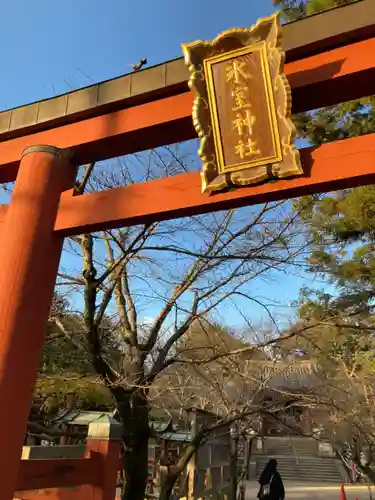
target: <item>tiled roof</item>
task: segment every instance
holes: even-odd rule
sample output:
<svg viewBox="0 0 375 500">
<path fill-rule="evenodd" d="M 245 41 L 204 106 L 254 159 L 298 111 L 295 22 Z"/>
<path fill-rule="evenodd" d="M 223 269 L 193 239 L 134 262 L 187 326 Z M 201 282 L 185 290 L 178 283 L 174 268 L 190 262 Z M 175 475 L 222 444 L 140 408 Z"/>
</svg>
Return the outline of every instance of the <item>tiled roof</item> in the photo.
<svg viewBox="0 0 375 500">
<path fill-rule="evenodd" d="M 249 369 L 254 371 L 254 377 L 258 379 L 260 382 L 264 382 L 266 386 L 272 389 L 299 389 L 306 388 L 317 385 L 321 382 L 321 377 L 318 366 L 310 361 L 302 360 L 290 363 L 286 362 L 277 362 L 249 363 Z"/>
</svg>

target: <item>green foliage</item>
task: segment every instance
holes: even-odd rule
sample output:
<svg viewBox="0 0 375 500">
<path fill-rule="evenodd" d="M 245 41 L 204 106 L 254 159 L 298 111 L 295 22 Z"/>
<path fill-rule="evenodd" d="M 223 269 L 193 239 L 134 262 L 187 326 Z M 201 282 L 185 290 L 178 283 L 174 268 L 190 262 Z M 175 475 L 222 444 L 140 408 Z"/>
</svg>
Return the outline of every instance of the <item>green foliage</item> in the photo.
<svg viewBox="0 0 375 500">
<path fill-rule="evenodd" d="M 39 377 L 36 387 L 36 391 L 44 400 L 44 407 L 46 411 L 53 414 L 60 408 L 64 406 L 65 399 L 67 394 L 72 393 L 76 394 L 76 406 L 82 409 L 89 408 L 94 408 L 98 406 L 105 406 L 109 407 L 114 406 L 112 398 L 107 388 L 98 381 L 97 377 L 79 377 L 74 373 L 65 373 L 64 376 L 44 377 L 46 376 Z"/>
<path fill-rule="evenodd" d="M 293 119 L 296 126 L 298 135 L 308 141 L 311 145 L 316 146 L 325 143 L 371 133 L 375 130 L 375 97 L 367 97 L 362 99 L 345 103 L 335 106 L 314 111 L 313 113 L 306 113 L 294 116 Z"/>
<path fill-rule="evenodd" d="M 273 3 L 281 9 L 283 16 L 286 21 L 293 21 L 306 16 L 314 14 L 337 7 L 343 6 L 347 4 L 354 3 L 359 0 L 273 0 Z"/>
<path fill-rule="evenodd" d="M 47 333 L 40 366 L 40 373 L 48 376 L 59 375 L 65 372 L 74 372 L 78 374 L 82 374 L 93 373 L 92 368 L 83 350 L 79 348 L 82 341 L 82 335 L 80 322 L 79 318 L 71 314 L 67 309 L 60 313 L 60 317 L 64 317 L 64 326 L 76 343 L 73 343 L 56 325 L 53 317 L 49 322 L 47 328 Z"/>
<path fill-rule="evenodd" d="M 306 14 L 311 15 L 317 13 L 337 7 L 340 7 L 357 1 L 359 0 L 311 0 L 306 3 Z"/>
<path fill-rule="evenodd" d="M 375 260 L 374 256 L 375 244 L 375 190 L 373 186 L 367 186 L 331 195 L 326 195 L 319 199 L 305 198 L 295 203 L 301 211 L 301 218 L 303 223 L 308 230 L 312 243 L 312 250 L 308 261 L 311 271 L 318 273 L 338 289 L 339 295 L 335 300 L 342 310 L 353 311 L 353 307 L 357 306 L 358 310 L 369 312 L 372 308 L 372 300 L 375 295 Z"/>
<path fill-rule="evenodd" d="M 293 117 L 299 137 L 303 138 L 314 146 L 333 141 L 340 140 L 373 132 L 375 129 L 375 97 L 371 96 L 357 100 L 344 103 L 334 106 L 298 115 Z M 274 0 L 274 4 L 279 6 L 285 19 L 290 21 L 337 7 L 341 7 L 347 4 L 354 3 L 359 0 Z"/>
<path fill-rule="evenodd" d="M 360 314 L 357 308 L 347 302 L 345 303 L 338 297 L 330 295 L 323 290 L 319 291 L 307 289 L 302 289 L 300 298 L 299 317 L 302 322 L 310 322 L 312 320 L 320 326 L 307 331 L 304 335 L 304 339 L 314 342 L 314 348 L 328 353 L 334 357 L 338 355 L 344 356 L 343 348 L 347 353 L 357 350 L 367 350 L 371 347 L 372 342 L 370 333 L 374 320 L 366 311 Z"/>
<path fill-rule="evenodd" d="M 292 21 L 300 18 L 305 16 L 305 2 L 302 0 L 273 0 L 274 5 L 280 8 L 283 18 L 287 21 Z"/>
<path fill-rule="evenodd" d="M 353 313 L 353 307 L 363 312 L 371 309 L 375 288 L 374 272 L 375 268 L 374 249 L 375 225 L 374 221 L 375 207 L 375 190 L 372 185 L 318 197 L 305 197 L 296 202 L 295 207 L 301 214 L 301 221 L 308 230 L 312 245 L 312 252 L 308 261 L 311 271 L 319 273 L 339 290 L 339 296 L 330 299 L 329 306 Z M 318 146 L 323 143 L 375 132 L 375 98 L 374 96 L 295 116 L 295 122 L 300 137 L 308 140 L 311 145 Z M 311 0 L 304 3 L 305 12 L 309 14 L 325 9 L 343 5 L 350 2 L 335 0 Z M 321 296 L 319 301 L 319 311 L 322 306 Z"/>
<path fill-rule="evenodd" d="M 307 261 L 311 272 L 318 274 L 325 282 L 331 284 L 335 292 L 331 294 L 324 291 L 319 292 L 308 290 L 302 290 L 299 305 L 299 313 L 301 321 L 328 321 L 326 326 L 315 333 L 317 338 L 310 344 L 310 353 L 318 347 L 320 358 L 323 353 L 329 358 L 342 359 L 349 365 L 363 366 L 358 361 L 358 356 L 363 358 L 368 350 L 374 348 L 374 320 L 373 311 L 375 292 L 375 226 L 373 220 L 375 208 L 375 190 L 373 186 L 364 187 L 318 197 L 305 198 L 296 202 L 301 214 L 301 222 L 307 229 L 311 244 L 311 252 Z"/>
<path fill-rule="evenodd" d="M 109 390 L 99 380 L 94 371 L 85 349 L 84 336 L 82 330 L 82 323 L 81 318 L 70 311 L 68 302 L 60 295 L 55 294 L 52 303 L 43 352 L 39 370 L 39 377 L 34 392 L 44 399 L 44 409 L 52 414 L 65 405 L 65 398 L 68 393 L 75 393 L 77 401 L 77 406 L 83 409 L 98 406 L 114 406 Z M 59 327 L 60 319 L 64 327 L 64 331 Z"/>
<path fill-rule="evenodd" d="M 347 368 L 359 370 L 371 365 L 372 359 L 369 355 L 374 346 L 373 323 L 373 301 L 375 294 L 375 260 L 374 256 L 375 242 L 375 190 L 373 185 L 326 195 L 305 197 L 295 202 L 296 212 L 300 213 L 300 221 L 307 234 L 311 250 L 307 263 L 310 271 L 332 286 L 333 292 L 302 289 L 299 304 L 299 321 L 303 324 L 322 322 L 320 327 L 311 329 L 298 339 L 294 348 L 298 347 L 310 357 L 318 359 L 329 368 L 333 359 L 344 363 Z M 375 96 L 361 99 L 298 115 L 293 118 L 299 137 L 305 139 L 313 146 L 375 132 Z M 275 4 L 282 7 L 285 20 L 293 20 L 353 2 L 344 0 L 274 0 Z"/>
</svg>

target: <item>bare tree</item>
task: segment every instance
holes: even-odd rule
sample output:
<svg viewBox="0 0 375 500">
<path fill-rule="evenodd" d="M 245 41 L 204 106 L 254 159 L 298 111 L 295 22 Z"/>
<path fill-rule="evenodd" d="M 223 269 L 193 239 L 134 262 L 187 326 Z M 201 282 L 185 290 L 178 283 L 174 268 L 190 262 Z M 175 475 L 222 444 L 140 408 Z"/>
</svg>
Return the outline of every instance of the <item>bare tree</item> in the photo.
<svg viewBox="0 0 375 500">
<path fill-rule="evenodd" d="M 284 354 L 289 352 L 291 363 L 306 361 L 314 364 L 319 383 L 309 392 L 309 398 L 317 413 L 317 432 L 314 437 L 331 442 L 349 467 L 352 461 L 366 473 L 372 473 L 360 459 L 361 451 L 366 449 L 368 453 L 365 462 L 370 462 L 374 444 L 375 378 L 373 354 L 374 338 L 374 328 L 372 316 L 358 311 L 351 312 L 347 309 L 343 311 L 330 310 L 328 315 L 324 314 L 318 320 L 310 321 L 310 325 L 305 327 L 306 318 L 293 328 L 300 333 L 287 340 L 279 339 L 279 347 Z"/>
<path fill-rule="evenodd" d="M 263 278 L 277 280 L 277 274 L 287 273 L 291 267 L 303 265 L 302 254 L 307 246 L 301 244 L 299 231 L 293 223 L 297 215 L 290 215 L 289 205 L 283 201 L 256 207 L 169 222 L 153 223 L 79 236 L 68 241 L 66 250 L 76 262 L 80 259 L 83 266 L 79 273 L 73 264 L 61 270 L 59 285 L 74 291 L 77 307 L 74 324 L 66 322 L 66 315 L 55 317 L 56 333 L 69 339 L 91 364 L 95 372 L 111 394 L 124 427 L 123 440 L 124 447 L 123 460 L 126 479 L 123 500 L 143 499 L 147 481 L 148 441 L 150 433 L 149 416 L 154 390 L 166 372 L 177 364 L 189 381 L 185 365 L 191 368 L 192 362 L 180 347 L 186 335 L 198 320 L 210 324 L 219 312 L 224 313 L 226 304 L 234 305 L 241 318 L 250 318 L 252 306 L 260 304 L 271 317 L 268 307 L 252 293 L 252 285 Z M 120 161 L 114 171 L 98 168 L 96 174 L 92 175 L 93 165 L 89 165 L 77 189 L 80 194 L 86 189 L 104 189 L 119 184 L 147 181 L 162 175 L 172 175 L 188 168 L 183 152 L 168 148 Z M 247 402 L 242 405 L 237 401 L 237 410 L 222 407 L 219 425 L 254 414 L 254 407 Z M 202 360 L 194 359 L 194 377 L 207 378 L 207 361 L 218 360 L 223 355 L 205 345 Z M 184 467 L 194 451 L 194 445 L 181 458 L 178 468 Z M 196 441 L 196 446 L 208 434 L 209 428 Z M 222 375 L 214 387 L 221 392 Z M 227 365 L 231 356 L 232 348 L 226 350 Z M 235 372 L 231 369 L 232 380 Z"/>
</svg>

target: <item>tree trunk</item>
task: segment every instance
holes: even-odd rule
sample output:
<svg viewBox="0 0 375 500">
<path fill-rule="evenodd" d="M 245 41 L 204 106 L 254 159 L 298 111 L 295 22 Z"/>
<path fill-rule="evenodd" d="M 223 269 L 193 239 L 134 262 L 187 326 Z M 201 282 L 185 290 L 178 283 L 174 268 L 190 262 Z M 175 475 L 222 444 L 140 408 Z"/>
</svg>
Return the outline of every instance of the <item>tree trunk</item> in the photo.
<svg viewBox="0 0 375 500">
<path fill-rule="evenodd" d="M 126 449 L 124 453 L 123 461 L 125 472 L 125 484 L 123 488 L 122 500 L 144 500 L 148 477 L 148 439 L 141 436 L 136 436 L 133 441 L 134 445 L 133 449 Z"/>
<path fill-rule="evenodd" d="M 123 442 L 124 444 L 123 463 L 125 475 L 125 485 L 123 485 L 122 500 L 144 500 L 148 479 L 148 452 L 149 430 L 149 413 L 147 401 L 140 393 L 132 396 L 132 401 L 118 406 L 121 408 L 120 413 L 124 428 Z"/>
<path fill-rule="evenodd" d="M 180 474 L 167 474 L 161 486 L 160 496 L 160 500 L 169 500 L 171 496 L 174 486 L 179 475 Z"/>
<path fill-rule="evenodd" d="M 169 466 L 166 474 L 163 478 L 160 489 L 160 500 L 169 500 L 173 491 L 176 482 L 186 468 L 193 455 L 196 453 L 199 442 L 198 440 L 196 443 L 192 443 L 186 448 L 177 465 L 173 466 Z M 183 488 L 183 491 L 187 485 L 186 484 Z"/>
<path fill-rule="evenodd" d="M 236 426 L 233 426 L 231 430 L 230 437 L 230 483 L 229 496 L 229 500 L 236 500 L 237 496 L 238 478 L 238 435 Z"/>
</svg>

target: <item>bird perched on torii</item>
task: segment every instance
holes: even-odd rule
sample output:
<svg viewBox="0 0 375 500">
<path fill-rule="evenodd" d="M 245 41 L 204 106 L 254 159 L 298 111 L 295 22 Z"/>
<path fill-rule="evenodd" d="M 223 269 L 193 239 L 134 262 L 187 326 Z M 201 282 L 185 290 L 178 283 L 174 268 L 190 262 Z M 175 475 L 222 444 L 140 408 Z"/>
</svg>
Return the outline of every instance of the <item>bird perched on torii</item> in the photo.
<svg viewBox="0 0 375 500">
<path fill-rule="evenodd" d="M 141 58 L 136 64 L 132 65 L 131 65 L 134 72 L 136 72 L 142 69 L 147 63 L 147 58 Z"/>
</svg>

